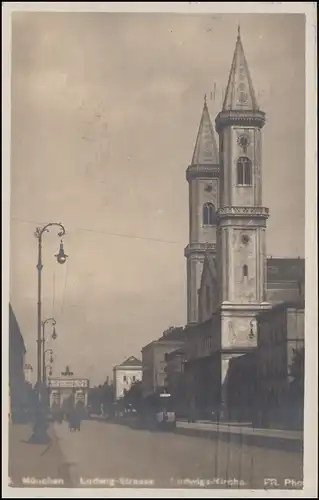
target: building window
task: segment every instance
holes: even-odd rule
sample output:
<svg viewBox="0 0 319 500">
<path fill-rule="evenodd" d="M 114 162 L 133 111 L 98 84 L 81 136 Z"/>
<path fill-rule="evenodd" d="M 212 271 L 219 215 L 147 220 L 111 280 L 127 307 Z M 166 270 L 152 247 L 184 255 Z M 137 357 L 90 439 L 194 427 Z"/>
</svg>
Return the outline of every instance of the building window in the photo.
<svg viewBox="0 0 319 500">
<path fill-rule="evenodd" d="M 134 375 L 132 378 L 133 382 L 135 382 L 136 378 Z"/>
<path fill-rule="evenodd" d="M 243 267 L 243 275 L 244 277 L 248 277 L 248 266 L 245 264 Z"/>
<path fill-rule="evenodd" d="M 205 203 L 203 206 L 203 225 L 206 225 L 211 226 L 215 224 L 216 224 L 216 211 L 214 205 L 211 203 Z"/>
<path fill-rule="evenodd" d="M 127 377 L 125 375 L 123 378 L 124 383 L 125 382 L 127 381 Z"/>
<path fill-rule="evenodd" d="M 246 186 L 251 186 L 252 182 L 252 165 L 251 160 L 247 157 L 240 157 L 237 161 L 236 167 L 237 171 L 237 185 Z"/>
</svg>

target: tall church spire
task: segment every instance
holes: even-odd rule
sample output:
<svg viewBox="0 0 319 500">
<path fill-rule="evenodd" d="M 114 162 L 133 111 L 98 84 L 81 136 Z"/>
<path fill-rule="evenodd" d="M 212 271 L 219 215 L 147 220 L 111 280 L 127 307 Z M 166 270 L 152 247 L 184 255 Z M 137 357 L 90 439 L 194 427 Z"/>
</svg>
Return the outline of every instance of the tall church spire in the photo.
<svg viewBox="0 0 319 500">
<path fill-rule="evenodd" d="M 223 111 L 257 111 L 259 109 L 251 78 L 240 35 L 240 27 L 238 24 L 238 32 L 236 44 L 231 68 L 223 106 Z"/>
<path fill-rule="evenodd" d="M 219 162 L 217 145 L 212 124 L 207 105 L 206 96 L 205 94 L 204 101 L 204 105 L 200 123 L 197 137 L 193 156 L 191 165 L 218 165 Z"/>
<path fill-rule="evenodd" d="M 216 212 L 219 206 L 219 178 L 220 170 L 218 150 L 205 96 L 203 108 L 192 161 L 186 171 L 186 178 L 189 185 L 189 243 L 186 247 L 184 254 L 187 260 L 187 324 L 195 323 L 199 320 L 198 299 L 198 291 L 200 287 L 204 260 L 207 249 L 214 255 L 216 251 L 216 243 L 217 221 Z"/>
</svg>

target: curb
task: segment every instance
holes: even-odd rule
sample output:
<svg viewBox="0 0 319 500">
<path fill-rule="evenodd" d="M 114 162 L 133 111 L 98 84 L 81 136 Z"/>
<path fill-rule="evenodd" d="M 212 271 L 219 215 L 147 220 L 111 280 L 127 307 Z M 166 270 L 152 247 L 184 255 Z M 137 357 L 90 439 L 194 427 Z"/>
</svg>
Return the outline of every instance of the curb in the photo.
<svg viewBox="0 0 319 500">
<path fill-rule="evenodd" d="M 303 439 L 295 438 L 297 439 L 268 436 L 263 436 L 255 434 L 233 433 L 221 430 L 189 429 L 181 427 L 177 427 L 173 432 L 177 434 L 193 437 L 197 437 L 209 439 L 213 441 L 222 441 L 242 445 L 247 445 L 293 452 L 299 453 L 303 453 Z"/>
</svg>

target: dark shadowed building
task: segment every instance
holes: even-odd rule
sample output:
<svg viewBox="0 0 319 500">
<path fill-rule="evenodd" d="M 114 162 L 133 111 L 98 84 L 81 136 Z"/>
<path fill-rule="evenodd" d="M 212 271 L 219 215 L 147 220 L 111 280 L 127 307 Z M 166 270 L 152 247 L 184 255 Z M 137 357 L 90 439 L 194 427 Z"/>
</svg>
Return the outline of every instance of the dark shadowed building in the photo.
<svg viewBox="0 0 319 500">
<path fill-rule="evenodd" d="M 9 380 L 10 402 L 10 412 L 13 420 L 16 420 L 23 411 L 26 401 L 26 386 L 24 374 L 24 363 L 26 350 L 24 342 L 17 319 L 10 303 L 9 306 Z"/>
<path fill-rule="evenodd" d="M 171 394 L 174 402 L 176 414 L 179 416 L 185 416 L 187 408 L 185 403 L 187 394 L 186 390 L 184 373 L 185 353 L 183 349 L 177 349 L 165 354 L 165 362 L 166 364 L 164 369 L 166 376 L 165 380 L 165 384 L 167 392 Z"/>
<path fill-rule="evenodd" d="M 257 364 L 258 388 L 255 399 L 259 401 L 258 405 L 261 409 L 266 408 L 267 412 L 261 412 L 266 420 L 265 424 L 280 427 L 302 426 L 303 418 L 303 389 L 299 394 L 293 391 L 296 376 L 300 377 L 299 382 L 302 389 L 304 382 L 304 375 L 301 371 L 297 375 L 292 371 L 296 355 L 303 355 L 304 349 L 304 299 L 297 301 L 288 301 L 273 305 L 272 309 L 259 314 L 257 318 Z"/>
</svg>

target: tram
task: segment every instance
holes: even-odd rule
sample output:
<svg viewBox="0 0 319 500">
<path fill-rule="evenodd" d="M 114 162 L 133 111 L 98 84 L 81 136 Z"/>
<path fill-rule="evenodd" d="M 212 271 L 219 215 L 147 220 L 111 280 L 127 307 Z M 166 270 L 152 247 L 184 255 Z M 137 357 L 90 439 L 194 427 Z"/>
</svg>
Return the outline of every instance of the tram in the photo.
<svg viewBox="0 0 319 500">
<path fill-rule="evenodd" d="M 154 429 L 165 430 L 172 430 L 176 428 L 176 415 L 174 407 L 173 400 L 171 394 L 163 390 L 164 391 L 157 392 L 150 395 L 145 398 L 144 401 L 142 416 L 143 423 L 146 427 Z"/>
</svg>

